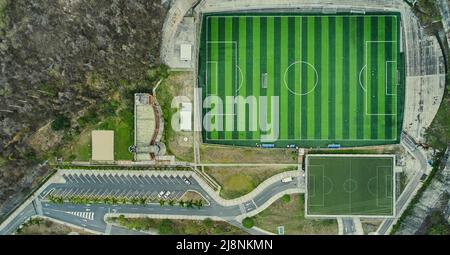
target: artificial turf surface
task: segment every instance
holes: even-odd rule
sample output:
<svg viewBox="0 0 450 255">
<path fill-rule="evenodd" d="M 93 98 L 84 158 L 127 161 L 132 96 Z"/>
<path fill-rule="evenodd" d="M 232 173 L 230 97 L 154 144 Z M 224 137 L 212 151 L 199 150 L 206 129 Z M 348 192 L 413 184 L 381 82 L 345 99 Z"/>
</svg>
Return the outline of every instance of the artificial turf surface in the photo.
<svg viewBox="0 0 450 255">
<path fill-rule="evenodd" d="M 347 215 L 372 216 L 392 216 L 394 207 L 393 194 L 394 187 L 393 156 L 378 156 L 372 157 L 367 155 L 359 156 L 330 156 L 310 155 L 307 159 L 306 173 L 307 183 L 307 194 L 306 211 L 308 216 L 343 216 Z"/>
<path fill-rule="evenodd" d="M 403 59 L 399 46 L 399 14 L 334 15 L 277 14 L 259 13 L 255 14 L 208 14 L 203 17 L 199 56 L 199 68 L 198 85 L 202 90 L 203 105 L 202 116 L 212 123 L 209 129 L 202 132 L 203 142 L 253 146 L 257 143 L 274 143 L 277 147 L 292 144 L 303 146 L 325 146 L 331 143 L 337 143 L 346 146 L 398 143 L 403 111 Z M 255 96 L 256 100 L 253 108 L 241 100 L 234 104 L 230 96 Z M 222 110 L 216 106 L 220 104 L 219 100 L 223 102 Z M 267 105 L 263 101 L 263 96 L 267 97 Z M 278 101 L 271 99 L 277 95 Z"/>
</svg>

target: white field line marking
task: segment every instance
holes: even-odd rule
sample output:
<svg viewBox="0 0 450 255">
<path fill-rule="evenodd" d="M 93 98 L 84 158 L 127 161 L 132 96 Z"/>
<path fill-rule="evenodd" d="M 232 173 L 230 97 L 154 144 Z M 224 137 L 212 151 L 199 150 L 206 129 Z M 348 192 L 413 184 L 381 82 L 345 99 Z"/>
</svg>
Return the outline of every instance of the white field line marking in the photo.
<svg viewBox="0 0 450 255">
<path fill-rule="evenodd" d="M 213 66 L 215 66 L 214 70 L 215 76 L 215 80 L 212 85 L 213 85 L 215 93 L 209 93 L 209 95 L 207 91 L 207 96 L 210 95 L 217 95 L 218 93 L 218 61 L 206 61 L 206 66 L 207 64 L 206 71 L 206 77 L 205 81 L 206 85 L 206 88 L 207 90 L 210 84 L 208 84 L 209 72 L 209 67 L 208 69 L 209 64 L 216 64 Z"/>
<path fill-rule="evenodd" d="M 368 95 L 369 94 L 367 90 L 368 86 L 367 87 L 366 85 L 365 101 L 365 109 L 366 115 L 385 116 L 397 116 L 397 113 L 385 114 L 387 113 L 368 113 L 368 104 L 369 100 Z M 369 41 L 365 41 L 365 63 L 366 67 L 368 63 L 367 59 L 368 53 L 368 44 L 371 43 L 397 43 L 397 41 L 373 41 L 367 40 Z M 366 84 L 367 86 L 368 77 L 368 69 L 370 68 L 366 68 L 365 71 L 365 82 Z M 397 123 L 397 119 L 396 118 L 395 123 Z"/>
<path fill-rule="evenodd" d="M 234 62 L 235 62 L 234 66 L 235 70 L 234 84 L 238 84 L 237 80 L 238 64 L 237 65 L 238 57 L 237 52 L 238 48 L 237 43 L 236 41 L 207 41 L 206 52 L 206 66 L 207 64 L 209 62 L 219 62 L 218 60 L 212 61 L 207 58 L 209 58 L 209 54 L 208 51 L 209 47 L 208 44 L 215 44 L 213 43 L 220 44 L 226 44 L 231 43 L 233 48 L 232 50 L 233 52 L 233 56 L 235 60 Z M 206 86 L 206 96 L 213 95 L 208 92 L 208 86 Z M 205 78 L 206 83 L 208 79 L 208 74 L 209 73 L 205 72 L 206 77 Z M 216 78 L 218 75 L 218 65 L 216 69 L 217 71 Z M 218 91 L 216 89 L 216 96 Z M 208 69 L 207 66 L 205 67 Z M 226 50 L 225 48 L 224 51 Z"/>
<path fill-rule="evenodd" d="M 363 85 L 361 79 L 361 75 L 363 71 L 363 70 L 367 68 L 367 65 L 364 65 L 361 69 L 359 73 L 359 84 L 361 88 L 362 88 L 365 93 L 366 93 L 366 89 Z"/>
<path fill-rule="evenodd" d="M 324 207 L 325 205 L 325 187 L 324 188 L 325 180 L 324 169 L 324 165 L 309 165 L 308 168 L 313 167 L 320 167 L 320 168 L 322 175 L 322 203 L 316 204 L 309 204 L 312 206 L 319 206 Z M 315 183 L 315 175 L 312 175 L 313 178 L 314 176 L 314 189 L 315 189 L 317 185 Z M 316 194 L 315 195 L 316 197 Z"/>
<path fill-rule="evenodd" d="M 319 78 L 318 72 L 314 65 L 306 61 L 300 60 L 292 63 L 287 67 L 284 73 L 283 79 L 285 87 L 286 87 L 289 92 L 295 95 L 300 96 L 308 95 L 308 94 L 313 92 L 318 84 Z M 287 71 L 294 65 L 299 63 L 306 64 L 314 70 L 315 74 L 315 81 L 314 86 L 312 89 L 305 93 L 299 93 L 290 89 L 287 83 L 286 78 Z"/>
<path fill-rule="evenodd" d="M 385 66 L 385 87 L 386 89 L 385 94 L 389 96 L 395 96 L 398 94 L 396 93 L 392 93 L 392 90 L 390 94 L 388 91 L 388 63 L 395 63 L 394 67 L 398 66 L 397 65 L 397 61 L 392 61 L 392 60 L 390 61 L 386 61 Z M 391 86 L 394 92 L 398 85 L 397 82 L 397 76 L 396 78 L 397 72 L 397 68 L 395 68 L 395 77 L 391 77 L 391 79 L 394 78 L 395 86 Z M 392 70 L 391 71 L 392 73 Z"/>
</svg>

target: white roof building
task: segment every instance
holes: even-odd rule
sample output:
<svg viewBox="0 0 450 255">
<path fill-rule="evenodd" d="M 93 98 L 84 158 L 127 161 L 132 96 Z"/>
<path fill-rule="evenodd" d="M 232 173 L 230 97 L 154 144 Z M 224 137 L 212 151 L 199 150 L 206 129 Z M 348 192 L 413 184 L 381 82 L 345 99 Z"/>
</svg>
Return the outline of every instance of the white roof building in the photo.
<svg viewBox="0 0 450 255">
<path fill-rule="evenodd" d="M 180 129 L 183 131 L 191 131 L 192 129 L 192 103 L 182 103 L 181 107 L 180 118 Z"/>
<path fill-rule="evenodd" d="M 180 60 L 185 61 L 191 61 L 191 44 L 181 44 L 180 47 Z"/>
</svg>

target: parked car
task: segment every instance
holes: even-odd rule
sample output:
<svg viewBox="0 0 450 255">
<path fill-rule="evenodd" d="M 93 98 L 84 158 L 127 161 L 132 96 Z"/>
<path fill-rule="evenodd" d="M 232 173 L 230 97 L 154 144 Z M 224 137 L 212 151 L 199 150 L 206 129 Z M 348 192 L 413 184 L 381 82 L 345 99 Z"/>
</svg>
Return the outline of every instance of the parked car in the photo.
<svg viewBox="0 0 450 255">
<path fill-rule="evenodd" d="M 282 178 L 281 182 L 286 183 L 288 183 L 292 181 L 294 179 L 291 177 L 287 177 L 283 179 Z"/>
<path fill-rule="evenodd" d="M 183 181 L 187 184 L 190 185 L 191 184 L 190 180 L 186 177 L 183 177 Z"/>
<path fill-rule="evenodd" d="M 162 198 L 165 193 L 164 189 L 163 191 L 162 191 L 158 194 L 158 198 Z"/>
<path fill-rule="evenodd" d="M 165 199 L 169 199 L 167 198 L 172 194 L 170 193 L 172 192 L 168 191 L 164 194 L 163 198 Z"/>
</svg>

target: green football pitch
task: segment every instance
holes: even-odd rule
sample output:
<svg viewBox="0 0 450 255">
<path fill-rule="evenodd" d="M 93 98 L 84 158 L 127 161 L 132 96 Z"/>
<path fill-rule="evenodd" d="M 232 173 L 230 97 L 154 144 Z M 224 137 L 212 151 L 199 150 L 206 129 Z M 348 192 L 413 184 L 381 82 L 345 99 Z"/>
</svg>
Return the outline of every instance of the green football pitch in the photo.
<svg viewBox="0 0 450 255">
<path fill-rule="evenodd" d="M 394 173 L 393 168 L 394 156 L 348 155 L 341 155 L 337 156 L 327 155 L 308 155 L 306 165 L 306 181 L 307 185 L 306 204 L 306 216 L 343 216 L 347 215 L 372 216 L 381 216 L 385 217 L 394 215 L 394 208 L 393 191 L 395 186 L 393 177 Z"/>
<path fill-rule="evenodd" d="M 333 143 L 349 146 L 398 143 L 402 123 L 403 101 L 403 55 L 400 51 L 399 14 L 333 15 L 274 14 L 248 14 L 208 14 L 203 17 L 199 54 L 198 85 L 202 90 L 203 107 L 202 112 L 204 127 L 202 134 L 203 142 L 253 146 L 257 143 L 274 143 L 276 147 L 295 143 L 300 146 L 324 146 Z"/>
</svg>

